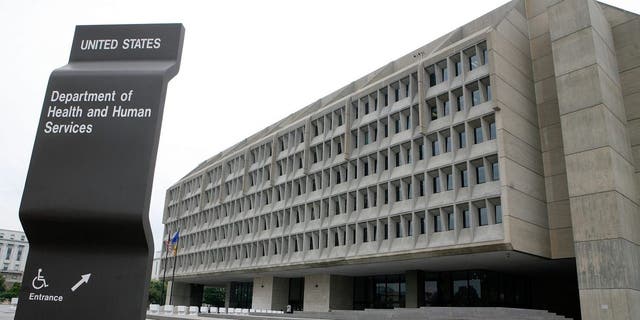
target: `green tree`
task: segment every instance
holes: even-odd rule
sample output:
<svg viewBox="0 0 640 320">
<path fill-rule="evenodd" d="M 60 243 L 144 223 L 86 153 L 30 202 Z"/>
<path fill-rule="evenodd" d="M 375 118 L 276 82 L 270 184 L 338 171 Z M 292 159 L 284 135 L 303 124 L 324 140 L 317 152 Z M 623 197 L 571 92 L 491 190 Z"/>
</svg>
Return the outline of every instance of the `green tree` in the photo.
<svg viewBox="0 0 640 320">
<path fill-rule="evenodd" d="M 6 290 L 5 283 L 5 278 L 1 273 L 0 276 L 0 293 L 2 293 Z"/>
<path fill-rule="evenodd" d="M 12 298 L 18 297 L 20 291 L 21 285 L 20 283 L 14 283 L 10 289 L 2 293 L 0 293 L 0 300 L 8 300 Z"/>
<path fill-rule="evenodd" d="M 225 289 L 217 287 L 205 287 L 203 294 L 203 303 L 208 304 L 212 306 L 224 306 L 225 300 Z"/>
<path fill-rule="evenodd" d="M 162 295 L 162 291 L 166 292 L 166 285 L 161 281 L 159 280 L 151 280 L 150 284 L 149 293 L 149 303 L 154 304 L 164 304 L 164 298 Z M 165 290 L 163 290 L 163 286 L 164 288 Z"/>
</svg>

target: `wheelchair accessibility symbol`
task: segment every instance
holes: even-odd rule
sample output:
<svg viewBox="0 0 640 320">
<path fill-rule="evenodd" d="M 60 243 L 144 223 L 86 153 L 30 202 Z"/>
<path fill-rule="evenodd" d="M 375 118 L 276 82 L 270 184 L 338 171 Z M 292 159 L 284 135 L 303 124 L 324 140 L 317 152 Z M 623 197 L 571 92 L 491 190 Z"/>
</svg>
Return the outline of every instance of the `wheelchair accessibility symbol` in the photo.
<svg viewBox="0 0 640 320">
<path fill-rule="evenodd" d="M 32 287 L 37 290 L 48 287 L 48 285 L 46 282 L 45 278 L 41 275 L 42 270 L 40 267 L 38 270 L 38 274 L 32 281 Z"/>
</svg>

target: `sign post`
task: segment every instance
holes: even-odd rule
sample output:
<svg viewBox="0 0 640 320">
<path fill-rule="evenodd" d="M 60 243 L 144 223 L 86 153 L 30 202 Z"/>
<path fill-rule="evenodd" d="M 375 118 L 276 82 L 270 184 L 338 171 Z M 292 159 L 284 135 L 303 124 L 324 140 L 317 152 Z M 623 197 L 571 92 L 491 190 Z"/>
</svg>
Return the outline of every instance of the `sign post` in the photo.
<svg viewBox="0 0 640 320">
<path fill-rule="evenodd" d="M 20 218 L 30 244 L 15 320 L 45 319 L 50 320 L 94 319 L 144 319 L 147 305 L 149 282 L 154 251 L 148 213 L 165 97 L 168 82 L 179 70 L 184 32 L 182 24 L 78 26 L 75 33 L 69 63 L 52 72 L 46 92 L 20 209 Z"/>
</svg>

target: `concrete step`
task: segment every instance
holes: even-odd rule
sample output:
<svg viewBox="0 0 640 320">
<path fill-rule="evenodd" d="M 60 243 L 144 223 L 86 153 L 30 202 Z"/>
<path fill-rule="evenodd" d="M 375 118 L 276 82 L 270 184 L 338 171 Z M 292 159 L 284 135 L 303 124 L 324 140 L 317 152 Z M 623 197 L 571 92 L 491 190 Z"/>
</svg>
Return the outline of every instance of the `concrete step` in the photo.
<svg viewBox="0 0 640 320">
<path fill-rule="evenodd" d="M 239 320 L 322 320 L 326 319 L 337 320 L 478 320 L 482 319 L 501 320 L 565 320 L 569 319 L 544 310 L 491 307 L 422 307 L 417 308 L 376 309 L 356 310 L 337 310 L 329 312 L 296 312 L 292 314 L 259 314 L 255 313 L 247 314 L 199 314 L 200 317 Z M 162 319 L 164 318 L 148 314 L 148 319 Z M 183 319 L 193 319 L 193 317 L 186 317 Z"/>
</svg>

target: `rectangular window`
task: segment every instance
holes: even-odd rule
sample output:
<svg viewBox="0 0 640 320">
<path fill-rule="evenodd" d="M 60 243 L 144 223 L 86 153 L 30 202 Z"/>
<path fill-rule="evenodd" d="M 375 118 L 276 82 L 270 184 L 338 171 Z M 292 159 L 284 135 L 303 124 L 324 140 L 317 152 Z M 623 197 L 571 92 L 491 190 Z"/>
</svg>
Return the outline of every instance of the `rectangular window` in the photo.
<svg viewBox="0 0 640 320">
<path fill-rule="evenodd" d="M 448 69 L 446 66 L 441 68 L 441 73 L 443 81 L 447 81 L 448 79 Z"/>
<path fill-rule="evenodd" d="M 468 187 L 468 171 L 467 169 L 463 169 L 461 170 L 460 171 L 461 183 L 461 187 Z"/>
<path fill-rule="evenodd" d="M 425 145 L 421 144 L 418 146 L 419 160 L 423 160 L 424 158 L 424 153 L 423 148 L 424 150 L 424 146 Z"/>
<path fill-rule="evenodd" d="M 384 124 L 384 136 L 385 138 L 388 137 L 389 130 L 388 129 L 388 124 Z"/>
<path fill-rule="evenodd" d="M 394 153 L 395 159 L 395 166 L 397 167 L 401 165 L 400 154 L 400 152 L 396 152 Z"/>
<path fill-rule="evenodd" d="M 491 164 L 492 170 L 492 181 L 497 181 L 500 179 L 499 166 L 498 162 L 496 161 Z"/>
<path fill-rule="evenodd" d="M 368 242 L 368 230 L 365 226 L 363 229 L 363 242 Z"/>
<path fill-rule="evenodd" d="M 470 71 L 475 69 L 479 67 L 480 63 L 479 59 L 477 55 L 478 54 L 473 53 L 470 57 L 469 55 L 469 69 Z"/>
<path fill-rule="evenodd" d="M 481 104 L 481 99 L 480 90 L 478 89 L 476 89 L 472 91 L 472 106 L 476 106 L 480 104 Z"/>
<path fill-rule="evenodd" d="M 420 219 L 420 232 L 421 234 L 425 234 L 425 219 L 426 218 L 422 217 Z"/>
<path fill-rule="evenodd" d="M 377 241 L 377 225 L 375 225 L 374 224 L 373 229 L 372 241 Z"/>
<path fill-rule="evenodd" d="M 363 170 L 364 172 L 364 176 L 368 176 L 369 174 L 369 166 L 368 161 L 366 162 L 364 162 L 364 166 Z"/>
<path fill-rule="evenodd" d="M 455 214 L 453 213 L 449 213 L 447 214 L 448 220 L 448 230 L 454 230 L 455 228 Z"/>
<path fill-rule="evenodd" d="M 395 119 L 395 132 L 396 134 L 400 132 L 401 128 L 401 123 L 399 117 Z"/>
<path fill-rule="evenodd" d="M 402 197 L 401 199 L 401 189 L 399 185 L 395 186 L 395 201 L 401 201 Z"/>
<path fill-rule="evenodd" d="M 486 97 L 487 101 L 493 100 L 492 99 L 492 97 L 491 86 L 492 85 L 488 84 L 486 86 Z"/>
<path fill-rule="evenodd" d="M 496 139 L 496 125 L 495 121 L 493 121 L 489 123 L 489 140 L 493 140 Z"/>
<path fill-rule="evenodd" d="M 419 196 L 424 196 L 424 181 L 420 181 L 419 184 Z"/>
<path fill-rule="evenodd" d="M 438 119 L 437 106 L 431 106 L 430 108 L 430 112 L 431 120 L 435 120 Z"/>
<path fill-rule="evenodd" d="M 450 113 L 450 104 L 449 100 L 447 100 L 443 102 L 443 110 L 444 116 L 448 116 Z"/>
<path fill-rule="evenodd" d="M 406 198 L 408 199 L 412 199 L 412 187 L 411 183 L 407 183 Z"/>
<path fill-rule="evenodd" d="M 396 102 L 399 101 L 400 97 L 399 92 L 399 88 L 395 88 L 394 90 L 395 100 Z"/>
<path fill-rule="evenodd" d="M 389 227 L 388 229 L 388 225 L 386 222 L 384 225 L 384 231 L 383 229 L 384 233 L 384 240 L 388 239 L 389 233 L 388 231 Z"/>
<path fill-rule="evenodd" d="M 462 71 L 462 62 L 460 61 L 456 61 L 455 64 L 455 75 L 456 77 L 460 75 L 461 75 Z"/>
<path fill-rule="evenodd" d="M 411 127 L 411 122 L 410 115 L 407 115 L 405 119 L 405 129 L 410 129 Z"/>
<path fill-rule="evenodd" d="M 12 253 L 13 245 L 9 244 L 8 246 L 7 244 L 7 249 L 6 253 L 5 260 L 10 260 Z"/>
<path fill-rule="evenodd" d="M 431 87 L 435 86 L 436 84 L 436 74 L 434 73 L 429 73 L 429 82 Z"/>
<path fill-rule="evenodd" d="M 468 209 L 464 209 L 462 213 L 463 223 L 463 228 L 470 228 L 471 226 L 471 218 L 470 213 Z"/>
<path fill-rule="evenodd" d="M 482 127 L 480 126 L 475 128 L 474 129 L 474 144 L 478 144 L 483 142 L 483 136 Z"/>
<path fill-rule="evenodd" d="M 461 149 L 466 147 L 466 131 L 462 131 L 458 133 L 459 143 L 459 148 Z"/>
<path fill-rule="evenodd" d="M 406 223 L 407 227 L 407 236 L 411 236 L 413 235 L 412 224 L 412 220 L 408 219 Z"/>
<path fill-rule="evenodd" d="M 400 238 L 402 237 L 401 228 L 401 224 L 398 220 L 395 224 L 396 238 Z"/>
<path fill-rule="evenodd" d="M 450 136 L 446 136 L 445 139 L 445 152 L 451 152 L 452 150 L 452 137 Z"/>
<path fill-rule="evenodd" d="M 502 223 L 502 214 L 501 205 L 499 204 L 497 205 L 495 205 L 495 219 L 496 223 Z"/>
<path fill-rule="evenodd" d="M 446 188 L 448 191 L 453 190 L 453 174 L 449 173 L 447 173 L 446 178 Z"/>
<path fill-rule="evenodd" d="M 440 154 L 439 145 L 438 141 L 436 140 L 435 140 L 431 142 L 432 148 L 432 156 L 436 156 Z"/>
<path fill-rule="evenodd" d="M 434 232 L 439 232 L 443 231 L 441 217 L 439 214 L 437 214 L 433 216 L 434 224 Z"/>
<path fill-rule="evenodd" d="M 481 207 L 479 208 L 478 209 L 478 217 L 479 225 L 482 226 L 488 225 L 488 217 L 487 208 L 485 207 Z"/>
<path fill-rule="evenodd" d="M 464 110 L 464 97 L 462 94 L 458 96 L 456 96 L 457 110 L 460 111 Z"/>
<path fill-rule="evenodd" d="M 483 165 L 480 165 L 476 167 L 476 175 L 477 179 L 476 180 L 477 184 L 481 184 L 486 182 L 485 169 Z"/>
<path fill-rule="evenodd" d="M 432 178 L 433 192 L 433 193 L 437 193 L 441 192 L 440 181 L 440 180 L 439 176 L 436 176 Z"/>
<path fill-rule="evenodd" d="M 388 190 L 386 188 L 384 191 L 384 204 L 388 204 L 389 200 Z"/>
<path fill-rule="evenodd" d="M 488 64 L 488 55 L 487 50 L 488 49 L 484 48 L 482 50 L 483 59 L 483 63 L 484 65 Z"/>
</svg>

